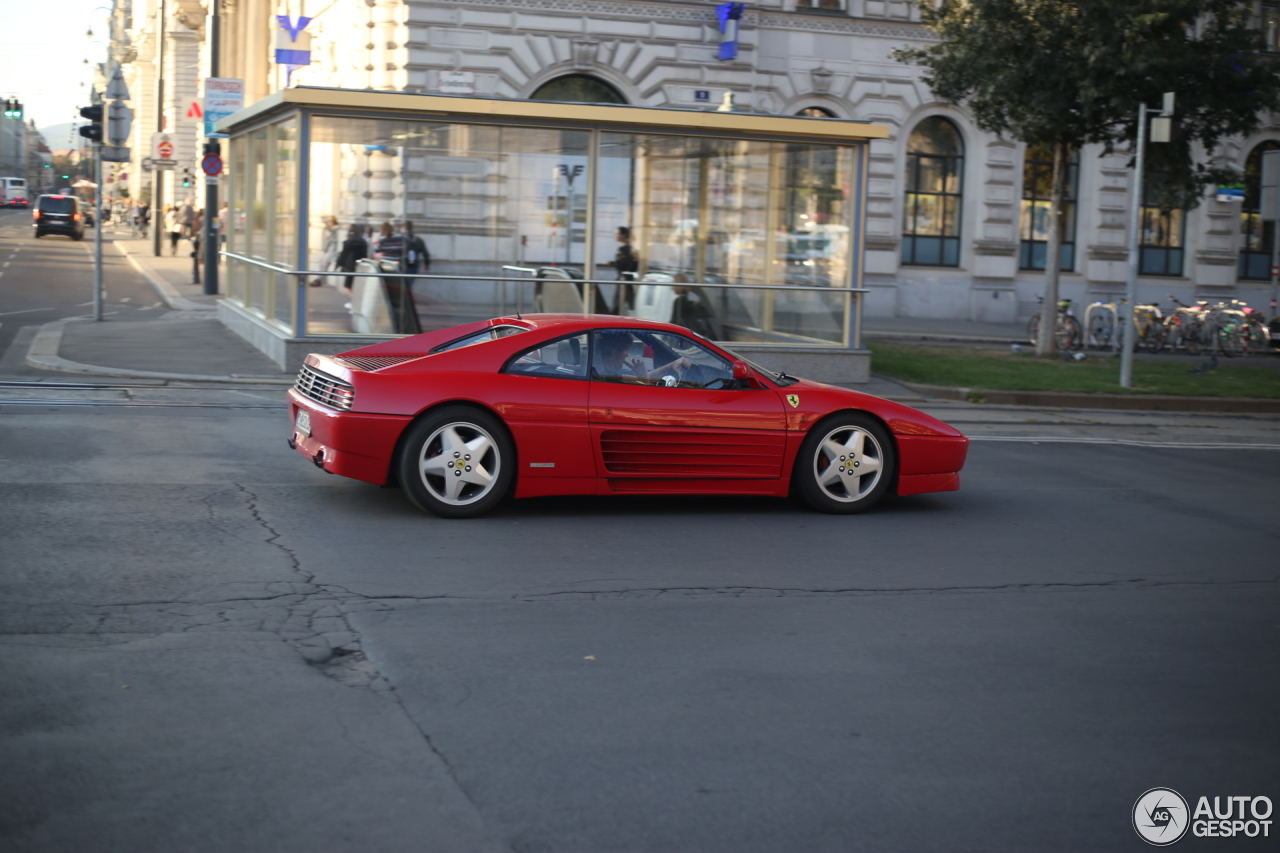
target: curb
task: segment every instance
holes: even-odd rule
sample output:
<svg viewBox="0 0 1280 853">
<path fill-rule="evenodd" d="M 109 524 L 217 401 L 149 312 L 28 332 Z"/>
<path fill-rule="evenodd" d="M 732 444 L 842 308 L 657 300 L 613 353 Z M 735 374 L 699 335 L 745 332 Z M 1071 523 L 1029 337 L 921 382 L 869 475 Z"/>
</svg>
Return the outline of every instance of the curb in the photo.
<svg viewBox="0 0 1280 853">
<path fill-rule="evenodd" d="M 120 243 L 113 240 L 113 244 L 135 269 L 148 283 L 167 306 L 174 310 L 197 310 L 215 312 L 216 307 L 194 302 L 185 298 L 175 290 L 171 284 L 147 270 L 132 252 Z"/>
<path fill-rule="evenodd" d="M 1013 344 L 1027 344 L 1026 337 L 1008 338 L 994 336 L 968 335 L 916 332 L 869 331 L 864 329 L 861 336 L 865 340 L 900 341 L 909 341 L 924 342 L 931 341 L 957 343 L 982 343 L 1008 345 Z"/>
<path fill-rule="evenodd" d="M 184 382 L 225 383 L 263 385 L 293 385 L 294 379 L 245 375 L 202 375 L 158 372 L 82 364 L 58 356 L 65 325 L 74 322 L 81 322 L 85 318 L 66 318 L 44 324 L 34 337 L 28 349 L 25 360 L 27 365 L 37 369 L 76 374 L 139 379 L 153 379 Z"/>
<path fill-rule="evenodd" d="M 1194 397 L 1170 395 L 1134 395 L 1074 392 L 1026 391 L 941 386 L 913 383 L 884 377 L 914 391 L 937 398 L 973 402 L 969 395 L 977 395 L 986 403 L 1007 405 L 1074 408 L 1250 413 L 1280 414 L 1280 399 L 1227 397 Z"/>
</svg>

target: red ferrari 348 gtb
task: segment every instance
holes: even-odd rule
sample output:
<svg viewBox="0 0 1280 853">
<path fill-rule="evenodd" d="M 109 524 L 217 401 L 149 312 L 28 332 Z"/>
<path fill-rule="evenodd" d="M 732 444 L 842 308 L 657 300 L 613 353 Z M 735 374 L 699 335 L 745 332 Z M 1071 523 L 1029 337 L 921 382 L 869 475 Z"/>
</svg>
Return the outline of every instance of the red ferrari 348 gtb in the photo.
<svg viewBox="0 0 1280 853">
<path fill-rule="evenodd" d="M 288 396 L 293 426 L 289 445 L 328 472 L 378 484 L 397 483 L 415 505 L 438 515 L 457 518 L 482 514 L 507 496 L 602 494 L 740 494 L 786 496 L 794 490 L 814 509 L 840 514 L 866 510 L 891 491 L 899 495 L 956 490 L 969 442 L 957 429 L 909 407 L 855 391 L 770 372 L 678 326 L 621 317 L 545 314 L 498 318 L 382 343 L 333 356 L 310 354 Z"/>
</svg>

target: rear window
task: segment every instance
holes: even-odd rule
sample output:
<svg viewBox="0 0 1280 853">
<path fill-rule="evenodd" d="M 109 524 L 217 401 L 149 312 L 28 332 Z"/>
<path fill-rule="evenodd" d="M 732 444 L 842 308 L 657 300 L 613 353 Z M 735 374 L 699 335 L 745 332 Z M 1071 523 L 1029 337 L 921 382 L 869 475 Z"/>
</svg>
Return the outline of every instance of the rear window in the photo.
<svg viewBox="0 0 1280 853">
<path fill-rule="evenodd" d="M 483 330 L 438 346 L 432 349 L 431 353 L 437 353 L 461 348 L 498 339 L 504 337 L 525 332 L 528 330 L 521 327 L 506 325 L 501 325 Z"/>
<path fill-rule="evenodd" d="M 41 197 L 38 202 L 38 206 L 40 210 L 52 213 L 70 213 L 74 211 L 74 199 L 67 197 Z"/>
<path fill-rule="evenodd" d="M 10 178 L 12 179 L 7 179 L 9 186 L 19 188 L 23 188 L 26 187 L 25 180 L 21 179 L 14 179 Z"/>
</svg>

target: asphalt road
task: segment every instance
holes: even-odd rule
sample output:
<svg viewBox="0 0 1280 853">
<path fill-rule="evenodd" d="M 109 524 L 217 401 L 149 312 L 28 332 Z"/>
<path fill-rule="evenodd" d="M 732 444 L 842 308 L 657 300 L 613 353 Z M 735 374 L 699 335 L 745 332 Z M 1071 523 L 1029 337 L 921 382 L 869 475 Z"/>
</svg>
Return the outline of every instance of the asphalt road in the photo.
<svg viewBox="0 0 1280 853">
<path fill-rule="evenodd" d="M 1148 849 L 1131 827 L 1131 807 L 1144 790 L 1167 785 L 1187 798 L 1265 795 L 1280 804 L 1280 624 L 1277 419 L 1068 413 L 1059 417 L 949 404 L 938 411 L 988 439 L 974 443 L 961 492 L 895 500 L 862 517 L 823 517 L 786 501 L 757 499 L 561 498 L 509 503 L 488 518 L 449 522 L 416 512 L 397 492 L 325 475 L 288 450 L 279 390 L 5 388 L 0 401 L 0 849 L 20 851 L 326 851 L 726 851 L 1112 851 Z M 1183 838 L 1176 850 L 1275 850 L 1276 825 L 1267 840 Z M 1205 434 L 1265 446 L 1218 448 Z"/>
<path fill-rule="evenodd" d="M 67 236 L 49 234 L 37 240 L 33 233 L 31 212 L 19 209 L 0 209 L 0 354 L 8 350 L 24 327 L 35 326 L 66 317 L 91 316 L 93 301 L 93 265 L 94 229 L 86 228 L 84 241 L 75 241 Z M 140 320 L 158 318 L 166 311 L 154 292 L 113 246 L 103 243 L 104 316 L 119 320 Z M 6 366 L 6 374 L 27 374 L 19 363 Z"/>
</svg>

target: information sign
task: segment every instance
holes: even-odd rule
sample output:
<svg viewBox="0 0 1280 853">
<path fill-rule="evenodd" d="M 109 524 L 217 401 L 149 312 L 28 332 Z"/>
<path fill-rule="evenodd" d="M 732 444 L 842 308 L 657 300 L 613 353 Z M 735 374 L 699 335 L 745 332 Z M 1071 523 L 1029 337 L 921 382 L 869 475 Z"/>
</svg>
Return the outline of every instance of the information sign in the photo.
<svg viewBox="0 0 1280 853">
<path fill-rule="evenodd" d="M 206 78 L 204 82 L 204 119 L 206 136 L 223 136 L 215 131 L 215 126 L 218 121 L 241 110 L 244 105 L 244 80 L 234 78 Z"/>
</svg>

